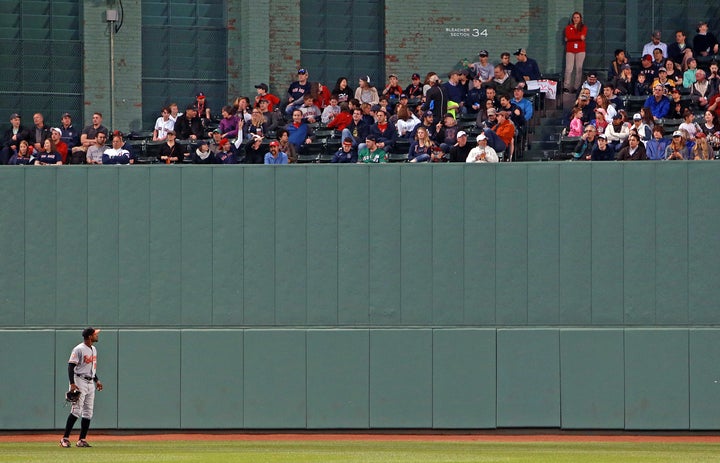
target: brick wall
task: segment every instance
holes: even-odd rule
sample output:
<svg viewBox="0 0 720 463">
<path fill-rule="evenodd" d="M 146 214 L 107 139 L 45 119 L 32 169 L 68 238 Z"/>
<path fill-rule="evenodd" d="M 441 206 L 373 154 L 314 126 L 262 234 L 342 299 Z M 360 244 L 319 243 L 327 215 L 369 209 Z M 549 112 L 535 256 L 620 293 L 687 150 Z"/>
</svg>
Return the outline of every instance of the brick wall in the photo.
<svg viewBox="0 0 720 463">
<path fill-rule="evenodd" d="M 269 84 L 271 92 L 284 99 L 289 83 L 297 79 L 297 69 L 301 66 L 300 59 L 300 0 L 270 0 L 270 18 L 269 49 L 270 56 L 269 69 Z"/>
</svg>

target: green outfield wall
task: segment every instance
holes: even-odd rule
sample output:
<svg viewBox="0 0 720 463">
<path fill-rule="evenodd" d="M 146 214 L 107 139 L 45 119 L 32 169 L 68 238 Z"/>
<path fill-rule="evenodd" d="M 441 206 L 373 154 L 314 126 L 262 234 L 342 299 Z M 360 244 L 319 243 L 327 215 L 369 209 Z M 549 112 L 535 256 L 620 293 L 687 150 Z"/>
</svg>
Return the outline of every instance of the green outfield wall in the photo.
<svg viewBox="0 0 720 463">
<path fill-rule="evenodd" d="M 68 410 L 61 401 L 66 385 L 65 363 L 84 326 L 102 327 L 99 374 L 107 387 L 98 397 L 94 427 L 130 429 L 245 428 L 249 429 L 546 427 L 572 429 L 720 429 L 719 317 L 720 244 L 715 236 L 720 220 L 720 163 L 708 162 L 646 163 L 527 163 L 511 165 L 256 166 L 0 167 L 0 221 L 5 237 L 0 243 L 0 367 L 7 378 L 0 385 L 0 414 L 0 429 L 49 429 L 61 427 Z"/>
</svg>

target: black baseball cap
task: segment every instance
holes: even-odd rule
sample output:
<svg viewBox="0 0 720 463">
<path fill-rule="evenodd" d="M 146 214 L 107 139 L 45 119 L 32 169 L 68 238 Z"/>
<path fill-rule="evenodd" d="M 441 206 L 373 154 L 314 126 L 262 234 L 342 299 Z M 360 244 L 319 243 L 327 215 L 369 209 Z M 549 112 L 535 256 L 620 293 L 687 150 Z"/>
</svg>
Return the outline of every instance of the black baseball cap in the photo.
<svg viewBox="0 0 720 463">
<path fill-rule="evenodd" d="M 89 337 L 100 332 L 102 330 L 98 329 L 94 329 L 93 327 L 88 327 L 82 331 L 82 336 L 84 339 Z"/>
<path fill-rule="evenodd" d="M 268 85 L 264 83 L 260 83 L 260 84 L 253 86 L 257 89 L 262 89 L 267 92 L 269 89 Z"/>
</svg>

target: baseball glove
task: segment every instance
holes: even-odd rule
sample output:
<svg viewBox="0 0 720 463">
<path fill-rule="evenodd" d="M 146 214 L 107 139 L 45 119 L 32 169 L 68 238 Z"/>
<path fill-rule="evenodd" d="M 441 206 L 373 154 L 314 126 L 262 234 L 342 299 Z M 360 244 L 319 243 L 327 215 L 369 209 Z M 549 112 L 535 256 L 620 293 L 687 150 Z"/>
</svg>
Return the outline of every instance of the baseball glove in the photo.
<svg viewBox="0 0 720 463">
<path fill-rule="evenodd" d="M 81 392 L 80 390 L 76 390 L 72 391 L 73 390 L 66 392 L 65 397 L 66 402 L 74 404 L 78 402 L 79 398 L 80 398 Z"/>
</svg>

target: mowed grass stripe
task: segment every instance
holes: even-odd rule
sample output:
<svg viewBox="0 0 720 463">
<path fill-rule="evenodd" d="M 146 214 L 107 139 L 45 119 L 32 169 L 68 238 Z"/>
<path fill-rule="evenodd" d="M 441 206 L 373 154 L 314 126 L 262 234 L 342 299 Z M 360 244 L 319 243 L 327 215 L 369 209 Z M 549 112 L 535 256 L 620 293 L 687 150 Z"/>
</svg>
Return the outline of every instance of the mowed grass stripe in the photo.
<svg viewBox="0 0 720 463">
<path fill-rule="evenodd" d="M 720 462 L 720 444 L 636 443 L 544 443 L 438 442 L 369 442 L 353 441 L 331 442 L 303 441 L 265 441 L 261 442 L 217 441 L 108 442 L 94 441 L 94 448 L 84 449 L 78 448 L 62 449 L 55 442 L 41 443 L 0 443 L 0 463 L 92 462 L 97 463 L 162 462 L 243 463 L 391 463 L 498 462 L 506 463 L 525 462 L 581 463 L 690 462 Z"/>
</svg>

